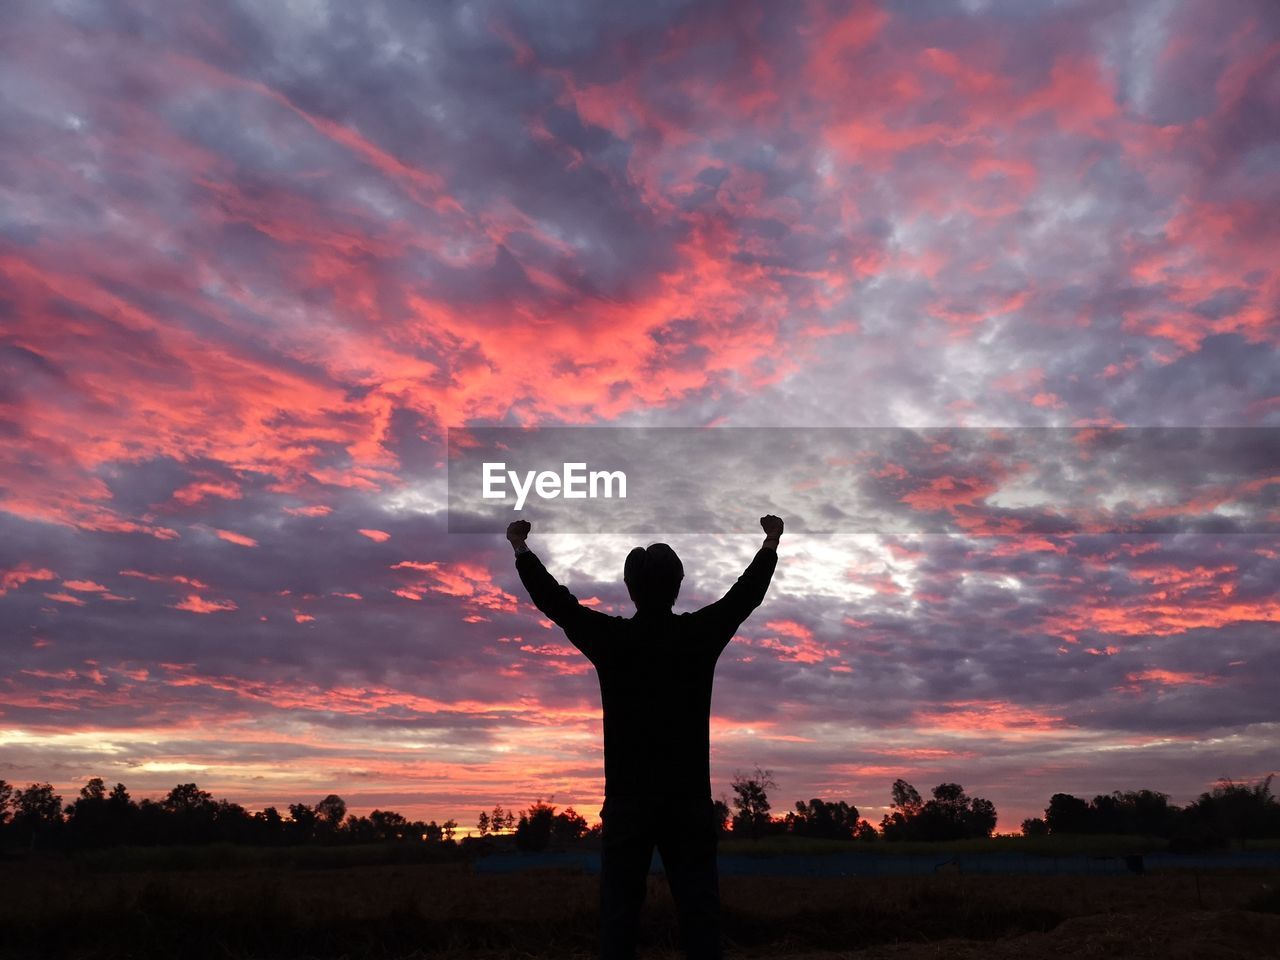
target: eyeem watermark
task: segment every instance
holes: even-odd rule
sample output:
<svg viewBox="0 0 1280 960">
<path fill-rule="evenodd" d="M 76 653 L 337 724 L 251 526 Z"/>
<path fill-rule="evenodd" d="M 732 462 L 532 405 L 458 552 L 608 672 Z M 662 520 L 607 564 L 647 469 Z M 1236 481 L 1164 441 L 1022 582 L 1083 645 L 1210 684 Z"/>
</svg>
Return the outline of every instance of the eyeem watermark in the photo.
<svg viewBox="0 0 1280 960">
<path fill-rule="evenodd" d="M 652 535 L 749 532 L 765 513 L 785 516 L 792 534 L 946 534 L 1026 537 L 1173 534 L 1280 534 L 1280 427 L 798 427 L 480 427 L 452 428 L 448 434 L 448 528 L 451 533 L 502 534 L 511 520 L 528 517 L 545 533 Z"/>
<path fill-rule="evenodd" d="M 561 474 L 550 470 L 538 471 L 529 470 L 522 475 L 514 470 L 508 470 L 505 462 L 484 462 L 482 466 L 482 498 L 505 500 L 508 494 L 504 488 L 509 480 L 516 497 L 513 509 L 522 510 L 530 491 L 542 499 L 580 499 L 613 498 L 616 482 L 617 498 L 626 499 L 626 474 L 622 471 L 588 471 L 586 462 L 563 462 Z"/>
</svg>

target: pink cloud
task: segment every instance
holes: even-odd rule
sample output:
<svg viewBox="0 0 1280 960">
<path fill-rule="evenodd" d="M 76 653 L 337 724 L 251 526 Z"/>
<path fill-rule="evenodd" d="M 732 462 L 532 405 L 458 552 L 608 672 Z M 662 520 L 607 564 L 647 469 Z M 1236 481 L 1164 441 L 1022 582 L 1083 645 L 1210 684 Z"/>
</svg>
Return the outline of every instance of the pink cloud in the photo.
<svg viewBox="0 0 1280 960">
<path fill-rule="evenodd" d="M 232 531 L 220 529 L 214 529 L 217 537 L 228 542 L 247 547 L 257 547 L 259 542 L 255 539 Z"/>
<path fill-rule="evenodd" d="M 40 581 L 57 579 L 57 574 L 46 568 L 37 568 L 28 563 L 24 562 L 0 572 L 0 597 L 29 581 Z"/>
<path fill-rule="evenodd" d="M 232 481 L 209 478 L 195 481 L 173 492 L 173 499 L 186 506 L 192 506 L 208 498 L 235 499 L 240 499 L 243 495 L 240 485 Z"/>
<path fill-rule="evenodd" d="M 203 598 L 196 594 L 189 594 L 184 600 L 171 606 L 177 609 L 199 614 L 209 614 L 218 612 L 233 611 L 239 608 L 233 600 L 212 600 Z"/>
<path fill-rule="evenodd" d="M 328 515 L 333 512 L 331 507 L 324 505 L 312 505 L 300 507 L 285 507 L 284 511 L 292 515 L 314 517 L 319 517 Z"/>
<path fill-rule="evenodd" d="M 170 581 L 190 586 L 198 590 L 208 589 L 208 585 L 200 580 L 182 575 L 175 575 L 154 574 L 130 569 L 118 571 L 120 575 L 133 577 L 155 582 L 163 582 Z"/>
<path fill-rule="evenodd" d="M 102 593 L 108 591 L 105 586 L 89 580 L 69 580 L 63 582 L 63 586 L 67 589 L 74 590 L 78 592 L 93 592 Z"/>
</svg>

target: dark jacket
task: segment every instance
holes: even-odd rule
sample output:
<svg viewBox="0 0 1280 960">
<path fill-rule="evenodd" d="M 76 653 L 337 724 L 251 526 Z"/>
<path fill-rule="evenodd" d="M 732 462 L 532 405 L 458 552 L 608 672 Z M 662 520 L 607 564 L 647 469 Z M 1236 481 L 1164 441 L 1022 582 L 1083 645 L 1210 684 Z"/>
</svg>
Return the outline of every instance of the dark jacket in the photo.
<svg viewBox="0 0 1280 960">
<path fill-rule="evenodd" d="M 763 601 L 778 559 L 775 549 L 761 548 L 738 580 L 723 598 L 692 613 L 641 611 L 629 618 L 614 616 L 581 605 L 568 589 L 556 581 L 532 550 L 516 555 L 516 568 L 536 607 L 564 630 L 568 640 L 594 664 L 599 678 L 603 711 L 606 797 L 653 796 L 710 797 L 709 726 L 713 676 L 717 659 L 746 618 Z"/>
</svg>

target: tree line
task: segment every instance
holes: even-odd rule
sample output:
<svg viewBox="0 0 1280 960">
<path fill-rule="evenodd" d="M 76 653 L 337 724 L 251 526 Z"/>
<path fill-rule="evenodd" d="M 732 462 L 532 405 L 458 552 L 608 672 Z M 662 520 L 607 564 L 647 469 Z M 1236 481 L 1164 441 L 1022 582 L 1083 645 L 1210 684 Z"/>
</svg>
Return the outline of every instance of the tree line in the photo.
<svg viewBox="0 0 1280 960">
<path fill-rule="evenodd" d="M 732 782 L 733 811 L 722 801 L 717 802 L 722 834 L 752 837 L 785 834 L 822 839 L 851 840 L 944 840 L 992 836 L 997 818 L 994 804 L 982 798 L 971 798 L 959 784 L 943 783 L 935 787 L 929 800 L 923 800 L 914 786 L 900 778 L 892 784 L 890 810 L 882 817 L 878 828 L 861 816 L 857 807 L 851 803 L 814 798 L 807 801 L 796 801 L 793 809 L 780 816 L 772 816 L 768 790 L 776 786 L 771 773 L 757 768 L 753 776 L 737 775 Z"/>
<path fill-rule="evenodd" d="M 1280 837 L 1280 803 L 1270 790 L 1273 774 L 1257 782 L 1237 782 L 1229 778 L 1220 778 L 1215 786 L 1184 807 L 1170 803 L 1168 794 L 1147 789 L 1099 795 L 1088 801 L 1070 794 L 1058 793 L 1052 796 L 1043 817 L 1023 820 L 1022 833 L 1030 836 L 1060 834 L 1133 834 L 1176 839 L 1184 843 L 1219 843 L 1237 840 L 1243 848 L 1249 840 Z"/>
<path fill-rule="evenodd" d="M 123 845 L 197 844 L 223 842 L 252 845 L 336 844 L 403 842 L 457 845 L 459 823 L 411 820 L 393 811 L 376 809 L 366 816 L 350 814 L 342 798 L 332 793 L 315 804 L 294 803 L 283 812 L 272 805 L 256 813 L 201 789 L 194 783 L 178 784 L 160 799 L 133 800 L 122 782 L 109 789 L 95 776 L 65 805 L 49 783 L 34 783 L 21 790 L 0 779 L 0 847 L 24 846 L 68 849 Z M 783 834 L 820 839 L 859 841 L 940 841 L 992 836 L 997 820 L 996 807 L 987 799 L 969 796 L 960 784 L 938 783 L 927 800 L 907 780 L 897 779 L 890 788 L 890 806 L 876 827 L 851 802 L 819 799 L 799 800 L 779 817 L 773 813 L 768 791 L 777 787 L 770 772 L 757 768 L 752 775 L 737 775 L 732 782 L 732 806 L 724 798 L 714 801 L 721 835 L 754 838 Z M 1270 790 L 1272 775 L 1254 784 L 1225 779 L 1183 808 L 1170 803 L 1168 794 L 1148 789 L 1099 795 L 1088 801 L 1063 792 L 1052 795 L 1043 817 L 1029 818 L 1022 823 L 1023 835 L 1106 834 L 1144 835 L 1198 843 L 1219 843 L 1280 836 L 1280 804 Z M 460 839 L 482 845 L 492 837 L 512 837 L 517 849 L 533 851 L 572 844 L 599 834 L 600 824 L 591 825 L 570 806 L 562 810 L 540 798 L 521 812 L 498 805 L 479 814 L 475 836 Z"/>
<path fill-rule="evenodd" d="M 376 809 L 366 816 L 350 815 L 342 798 L 332 793 L 313 805 L 302 803 L 290 804 L 284 814 L 273 805 L 252 814 L 240 804 L 217 798 L 194 783 L 178 784 L 161 799 L 134 801 L 122 782 L 108 790 L 101 777 L 89 779 L 74 801 L 65 805 L 49 783 L 34 783 L 20 790 L 0 779 L 0 846 L 21 845 L 72 848 L 130 845 L 146 846 L 224 842 L 252 845 L 280 845 L 333 842 L 359 843 L 412 840 L 453 843 L 458 827 L 456 820 L 415 822 L 394 811 Z"/>
</svg>

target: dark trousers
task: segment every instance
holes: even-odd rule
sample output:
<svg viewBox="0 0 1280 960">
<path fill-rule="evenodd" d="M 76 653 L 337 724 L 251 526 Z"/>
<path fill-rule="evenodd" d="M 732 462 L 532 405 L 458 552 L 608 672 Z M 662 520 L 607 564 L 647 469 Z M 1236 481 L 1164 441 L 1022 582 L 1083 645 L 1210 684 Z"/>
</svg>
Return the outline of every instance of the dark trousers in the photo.
<svg viewBox="0 0 1280 960">
<path fill-rule="evenodd" d="M 656 845 L 677 910 L 683 949 L 689 960 L 720 960 L 720 907 L 716 856 L 719 830 L 710 796 L 690 799 L 607 797 L 602 812 L 601 893 L 601 957 L 605 960 L 634 960 L 639 914 L 646 895 L 648 871 Z"/>
</svg>

